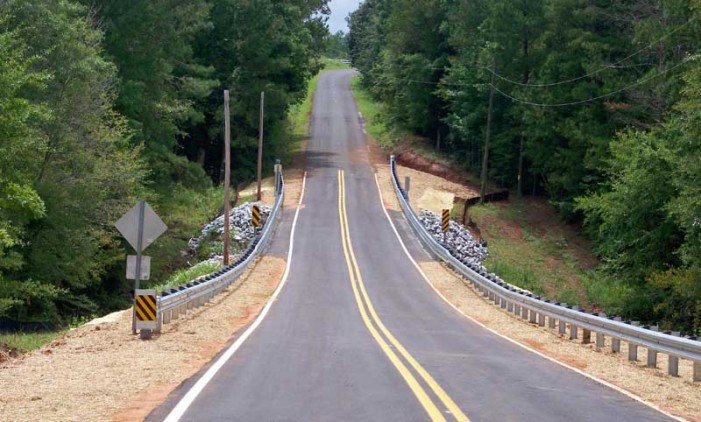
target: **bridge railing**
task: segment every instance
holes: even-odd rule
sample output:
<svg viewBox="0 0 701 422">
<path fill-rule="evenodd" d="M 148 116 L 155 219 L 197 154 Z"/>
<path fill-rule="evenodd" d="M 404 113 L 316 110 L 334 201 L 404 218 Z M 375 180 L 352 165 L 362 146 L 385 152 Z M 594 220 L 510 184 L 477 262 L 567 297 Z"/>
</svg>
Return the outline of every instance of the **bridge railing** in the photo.
<svg viewBox="0 0 701 422">
<path fill-rule="evenodd" d="M 400 185 L 397 177 L 395 156 L 391 156 L 390 161 L 391 179 L 401 207 L 412 229 L 428 251 L 448 265 L 470 283 L 489 300 L 506 311 L 542 327 L 547 324 L 549 328 L 558 330 L 560 334 L 566 335 L 569 327 L 569 338 L 573 340 L 580 339 L 584 344 L 592 342 L 592 333 L 595 333 L 595 343 L 597 351 L 605 347 L 605 338 L 609 337 L 611 350 L 616 353 L 620 352 L 621 340 L 628 343 L 628 361 L 638 361 L 638 347 L 647 347 L 647 367 L 657 367 L 657 352 L 666 353 L 668 360 L 668 373 L 673 376 L 679 376 L 679 359 L 690 360 L 693 364 L 693 380 L 697 382 L 701 381 L 701 343 L 696 337 L 680 337 L 679 332 L 659 332 L 656 326 L 641 326 L 633 321 L 624 321 L 617 317 L 609 317 L 601 313 L 589 313 L 579 308 L 538 296 L 509 284 L 488 272 L 482 266 L 459 260 L 427 231 L 408 202 L 406 193 Z"/>
<path fill-rule="evenodd" d="M 211 274 L 196 279 L 177 287 L 165 290 L 159 294 L 157 299 L 158 307 L 158 332 L 163 324 L 167 324 L 192 309 L 202 306 L 239 278 L 254 260 L 263 253 L 269 242 L 275 227 L 279 220 L 282 213 L 281 209 L 284 199 L 284 181 L 281 169 L 276 167 L 276 175 L 275 190 L 276 200 L 272 210 L 267 219 L 260 234 L 254 237 L 246 251 L 242 254 L 231 264 Z"/>
</svg>

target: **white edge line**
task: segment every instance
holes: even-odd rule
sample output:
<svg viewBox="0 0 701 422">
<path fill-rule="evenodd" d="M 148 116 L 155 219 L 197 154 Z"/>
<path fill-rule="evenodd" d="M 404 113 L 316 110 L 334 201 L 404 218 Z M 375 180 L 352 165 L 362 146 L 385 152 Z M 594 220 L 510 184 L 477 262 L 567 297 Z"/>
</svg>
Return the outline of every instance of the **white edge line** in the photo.
<svg viewBox="0 0 701 422">
<path fill-rule="evenodd" d="M 686 419 L 674 415 L 664 410 L 652 403 L 633 393 L 579 369 L 557 360 L 504 335 L 485 325 L 464 312 L 452 303 L 434 286 L 421 268 L 411 255 L 398 232 L 384 204 L 383 197 L 377 174 L 375 172 L 375 179 L 382 207 L 385 214 L 402 248 L 406 255 L 421 275 L 424 280 L 440 298 L 456 311 L 471 321 L 492 333 L 518 346 L 552 362 L 575 372 L 614 390 L 659 412 L 671 418 L 680 422 L 691 422 Z"/>
<path fill-rule="evenodd" d="M 202 376 L 181 399 L 165 419 L 164 422 L 176 422 L 180 420 L 193 402 L 217 373 L 238 350 L 247 339 L 258 327 L 266 316 L 285 284 L 290 270 L 296 226 L 304 195 L 306 182 L 306 171 L 303 176 L 302 189 L 298 205 L 293 221 L 290 237 L 290 244 L 285 271 L 278 286 L 255 321 L 249 327 Z"/>
</svg>

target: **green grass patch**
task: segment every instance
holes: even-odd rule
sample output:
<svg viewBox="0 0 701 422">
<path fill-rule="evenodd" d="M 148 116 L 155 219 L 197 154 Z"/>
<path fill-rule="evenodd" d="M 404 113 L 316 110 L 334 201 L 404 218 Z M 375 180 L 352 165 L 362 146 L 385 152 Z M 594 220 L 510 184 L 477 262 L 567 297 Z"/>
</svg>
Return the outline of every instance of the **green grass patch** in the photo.
<svg viewBox="0 0 701 422">
<path fill-rule="evenodd" d="M 396 138 L 393 132 L 384 122 L 382 111 L 380 104 L 374 101 L 371 94 L 362 84 L 360 75 L 355 75 L 351 81 L 351 88 L 359 109 L 365 120 L 365 126 L 367 131 L 381 147 L 388 148 L 394 145 Z"/>
<path fill-rule="evenodd" d="M 160 291 L 182 285 L 199 277 L 207 275 L 216 271 L 221 268 L 221 264 L 207 262 L 205 261 L 188 268 L 178 270 L 171 275 L 165 282 L 154 286 L 152 288 L 160 292 Z"/>
<path fill-rule="evenodd" d="M 31 333 L 27 332 L 9 333 L 0 333 L 0 346 L 9 349 L 18 353 L 26 353 L 38 349 L 64 334 L 68 330 L 58 330 L 58 331 Z"/>
<path fill-rule="evenodd" d="M 324 67 L 321 73 L 325 71 L 334 70 L 344 70 L 353 68 L 349 63 L 345 63 L 337 59 L 326 58 L 322 58 L 321 62 L 323 63 Z"/>
<path fill-rule="evenodd" d="M 580 264 L 566 239 L 569 234 L 563 233 L 556 224 L 544 232 L 529 224 L 528 217 L 529 210 L 527 201 L 512 200 L 508 206 L 492 204 L 478 205 L 470 208 L 469 215 L 479 226 L 483 239 L 488 242 L 489 256 L 484 263 L 485 267 L 510 283 L 539 295 L 548 297 L 569 304 L 591 307 L 591 303 L 598 303 L 586 288 L 586 284 L 590 278 L 587 271 Z"/>
</svg>

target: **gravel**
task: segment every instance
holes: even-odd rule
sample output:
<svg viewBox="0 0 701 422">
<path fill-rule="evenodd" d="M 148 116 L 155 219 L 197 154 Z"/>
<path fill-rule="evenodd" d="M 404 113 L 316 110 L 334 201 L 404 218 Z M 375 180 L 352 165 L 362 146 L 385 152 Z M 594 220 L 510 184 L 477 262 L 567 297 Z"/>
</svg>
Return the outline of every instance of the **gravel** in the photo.
<svg viewBox="0 0 701 422">
<path fill-rule="evenodd" d="M 255 234 L 254 228 L 251 223 L 252 206 L 257 205 L 260 207 L 262 224 L 264 225 L 267 220 L 268 216 L 271 212 L 272 208 L 261 203 L 257 202 L 243 204 L 230 210 L 230 225 L 231 237 L 234 242 L 234 247 L 240 250 L 246 248 Z M 203 242 L 216 238 L 218 239 L 222 237 L 224 233 L 224 214 L 222 214 L 204 226 L 199 236 L 195 238 L 191 238 L 188 243 L 190 251 L 194 254 Z"/>
<path fill-rule="evenodd" d="M 449 223 L 449 228 L 444 242 L 444 234 L 441 228 L 441 220 L 438 215 L 430 211 L 422 210 L 418 216 L 419 220 L 433 237 L 439 242 L 445 245 L 452 255 L 462 261 L 475 265 L 480 265 L 488 256 L 488 251 L 486 245 L 476 241 L 468 230 L 463 226 L 451 220 Z"/>
</svg>

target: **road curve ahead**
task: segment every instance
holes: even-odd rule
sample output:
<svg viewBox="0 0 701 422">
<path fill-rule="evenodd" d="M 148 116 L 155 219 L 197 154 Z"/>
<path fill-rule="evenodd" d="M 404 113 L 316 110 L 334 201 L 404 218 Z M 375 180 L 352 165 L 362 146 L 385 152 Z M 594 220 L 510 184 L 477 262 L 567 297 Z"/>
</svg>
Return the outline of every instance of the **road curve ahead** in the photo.
<svg viewBox="0 0 701 422">
<path fill-rule="evenodd" d="M 563 421 L 662 421 L 670 418 L 622 394 L 527 351 L 475 325 L 448 306 L 427 285 L 402 249 L 382 207 L 356 107 L 348 85 L 353 71 L 331 71 L 321 76 L 315 97 L 311 139 L 308 146 L 306 191 L 297 220 L 287 282 L 264 320 L 232 356 L 213 365 L 220 368 L 201 389 L 192 390 L 201 373 L 173 393 L 147 420 L 161 421 Z M 287 250 L 294 210 L 288 209 L 273 241 L 272 254 Z M 396 213 L 393 217 L 410 250 L 419 250 L 418 241 L 406 232 L 406 225 Z"/>
</svg>

